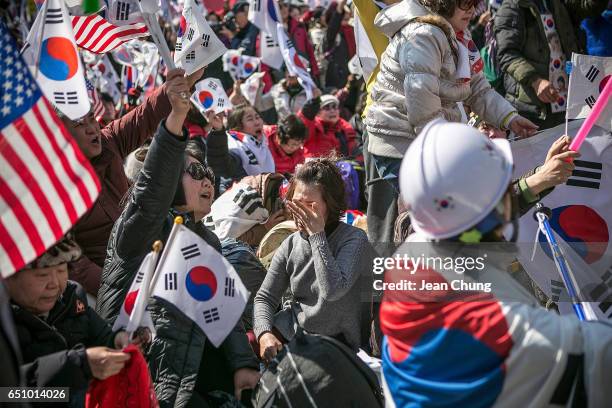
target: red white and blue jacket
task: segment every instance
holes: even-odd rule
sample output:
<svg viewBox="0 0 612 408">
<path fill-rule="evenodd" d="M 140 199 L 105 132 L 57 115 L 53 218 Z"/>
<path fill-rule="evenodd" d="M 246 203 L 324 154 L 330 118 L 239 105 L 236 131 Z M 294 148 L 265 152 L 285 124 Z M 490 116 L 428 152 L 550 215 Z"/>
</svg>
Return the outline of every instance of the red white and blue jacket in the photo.
<svg viewBox="0 0 612 408">
<path fill-rule="evenodd" d="M 576 402 L 581 406 L 604 407 L 612 401 L 612 325 L 604 322 L 579 322 L 575 316 L 560 316 L 539 306 L 533 297 L 514 280 L 506 270 L 515 254 L 502 253 L 484 260 L 484 270 L 460 274 L 450 269 L 440 270 L 419 267 L 414 274 L 404 269 L 393 269 L 385 271 L 385 283 L 404 284 L 393 290 L 387 285 L 380 311 L 381 327 L 384 334 L 383 349 L 383 371 L 387 394 L 387 402 L 398 407 L 521 407 L 564 406 Z M 477 256 L 469 248 L 459 251 L 449 251 L 442 246 L 415 242 L 424 241 L 414 234 L 395 254 L 419 257 L 464 258 Z M 492 292 L 480 291 L 462 291 L 459 281 L 470 283 L 491 283 Z M 428 290 L 417 290 L 425 284 L 432 285 Z M 406 282 L 414 282 L 410 291 Z M 574 388 L 584 392 L 571 393 Z"/>
</svg>

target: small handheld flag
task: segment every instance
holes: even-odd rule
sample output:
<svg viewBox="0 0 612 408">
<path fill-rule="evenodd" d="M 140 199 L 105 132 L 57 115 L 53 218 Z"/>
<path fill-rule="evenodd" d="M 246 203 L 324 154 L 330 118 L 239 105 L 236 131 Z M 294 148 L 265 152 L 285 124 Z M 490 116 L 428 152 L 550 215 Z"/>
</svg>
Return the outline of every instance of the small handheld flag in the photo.
<svg viewBox="0 0 612 408">
<path fill-rule="evenodd" d="M 47 0 L 44 11 L 39 13 L 29 33 L 23 52 L 23 56 L 30 70 L 46 96 L 60 111 L 74 121 L 87 115 L 91 107 L 87 92 L 83 67 L 78 54 L 71 22 L 63 0 Z"/>
<path fill-rule="evenodd" d="M 289 74 L 297 77 L 299 82 L 305 90 L 308 99 L 312 99 L 314 94 L 314 90 L 316 87 L 304 63 L 297 52 L 292 42 L 288 37 L 284 27 L 281 23 L 278 23 L 277 29 L 280 47 Z"/>
<path fill-rule="evenodd" d="M 175 48 L 174 61 L 178 67 L 183 68 L 188 76 L 189 75 L 214 61 L 225 53 L 226 48 L 211 28 L 200 11 L 196 0 L 186 0 L 180 21 Z"/>
<path fill-rule="evenodd" d="M 224 71 L 229 72 L 233 79 L 245 79 L 257 71 L 260 63 L 260 58 L 244 55 L 243 56 L 240 50 L 228 50 L 223 56 L 223 67 Z"/>
<path fill-rule="evenodd" d="M 109 52 L 121 45 L 123 43 L 132 39 L 150 35 L 149 34 L 147 27 L 144 23 L 137 23 L 129 25 L 113 25 L 99 15 L 92 15 L 88 16 L 72 16 L 71 20 L 77 45 L 92 52 L 101 54 Z"/>
<path fill-rule="evenodd" d="M 263 78 L 265 74 L 264 72 L 257 72 L 252 75 L 242 84 L 240 86 L 241 91 L 243 95 L 251 105 L 255 106 L 257 96 L 262 83 Z"/>
<path fill-rule="evenodd" d="M 240 278 L 229 262 L 199 236 L 180 223 L 175 223 L 152 282 L 151 295 L 162 299 L 174 305 L 199 326 L 214 346 L 218 347 L 233 329 L 244 311 L 249 295 Z"/>
<path fill-rule="evenodd" d="M 153 251 L 146 255 L 137 272 L 125 298 L 119 314 L 113 326 L 113 331 L 124 329 L 131 335 L 141 326 L 147 327 L 155 334 L 154 326 L 150 315 L 146 310 L 150 294 L 150 283 L 153 276 L 157 261 L 163 247 L 161 241 L 156 241 L 153 246 Z"/>
<path fill-rule="evenodd" d="M 593 123 L 603 128 L 609 132 L 612 128 L 612 104 L 606 103 L 602 97 L 605 98 L 606 90 L 606 86 L 611 82 L 612 74 L 612 57 L 603 57 L 584 55 L 573 53 L 570 67 L 569 79 L 568 100 L 566 114 L 566 120 L 573 119 L 580 119 L 590 117 L 596 119 Z M 595 106 L 599 99 L 601 101 L 598 110 L 599 112 L 596 118 L 589 115 L 595 111 Z M 574 142 L 578 144 L 578 134 Z"/>
<path fill-rule="evenodd" d="M 231 108 L 232 105 L 220 81 L 215 78 L 208 78 L 198 82 L 195 86 L 195 92 L 192 94 L 191 99 L 192 103 L 196 106 L 203 115 L 205 115 L 207 111 L 212 110 L 216 113 L 219 113 Z"/>
</svg>

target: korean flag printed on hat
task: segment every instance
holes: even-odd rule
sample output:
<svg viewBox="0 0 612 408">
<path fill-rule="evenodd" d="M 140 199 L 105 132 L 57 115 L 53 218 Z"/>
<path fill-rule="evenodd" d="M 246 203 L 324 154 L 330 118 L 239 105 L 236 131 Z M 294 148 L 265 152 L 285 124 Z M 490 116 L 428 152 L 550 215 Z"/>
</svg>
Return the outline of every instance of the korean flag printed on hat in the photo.
<svg viewBox="0 0 612 408">
<path fill-rule="evenodd" d="M 188 76 L 189 75 L 214 61 L 225 53 L 226 48 L 213 31 L 205 19 L 196 0 L 186 0 L 182 15 L 176 42 L 174 60 L 178 68 L 183 68 Z"/>
<path fill-rule="evenodd" d="M 220 81 L 215 78 L 208 78 L 199 82 L 195 86 L 195 91 L 190 98 L 192 102 L 200 111 L 204 116 L 207 111 L 212 110 L 216 113 L 219 113 L 231 108 L 232 105 Z"/>
<path fill-rule="evenodd" d="M 160 298 L 174 305 L 199 326 L 214 346 L 218 347 L 232 330 L 241 316 L 250 295 L 232 266 L 226 259 L 199 236 L 181 224 L 175 224 L 157 269 L 156 278 L 152 285 L 152 296 Z"/>
<path fill-rule="evenodd" d="M 46 13 L 40 11 L 29 33 L 23 53 L 24 58 L 45 96 L 64 114 L 71 119 L 75 120 L 87 115 L 91 107 L 88 97 L 83 68 L 78 54 L 71 22 L 63 0 L 47 0 Z"/>
</svg>

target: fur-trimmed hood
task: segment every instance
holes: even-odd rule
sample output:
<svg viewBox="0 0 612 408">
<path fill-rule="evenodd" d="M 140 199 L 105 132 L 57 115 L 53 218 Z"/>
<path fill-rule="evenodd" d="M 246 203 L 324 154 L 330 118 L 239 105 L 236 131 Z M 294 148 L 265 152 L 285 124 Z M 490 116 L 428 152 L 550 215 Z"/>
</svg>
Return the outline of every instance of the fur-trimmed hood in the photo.
<svg viewBox="0 0 612 408">
<path fill-rule="evenodd" d="M 449 40 L 455 37 L 453 30 L 449 23 L 442 17 L 433 13 L 417 0 L 402 0 L 402 1 L 386 8 L 379 12 L 376 17 L 374 22 L 375 26 L 381 30 L 385 35 L 391 38 L 407 24 L 414 20 L 424 23 L 436 26 L 443 30 Z"/>
</svg>

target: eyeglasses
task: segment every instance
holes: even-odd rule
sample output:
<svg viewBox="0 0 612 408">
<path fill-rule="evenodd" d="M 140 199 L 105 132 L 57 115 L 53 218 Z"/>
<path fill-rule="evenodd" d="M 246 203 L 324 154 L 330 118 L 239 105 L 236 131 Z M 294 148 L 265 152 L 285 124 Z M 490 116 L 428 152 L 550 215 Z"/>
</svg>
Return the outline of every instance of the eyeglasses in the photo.
<svg viewBox="0 0 612 408">
<path fill-rule="evenodd" d="M 322 110 L 334 110 L 338 109 L 338 105 L 334 103 L 330 103 L 332 104 L 328 104 L 321 107 Z"/>
<path fill-rule="evenodd" d="M 192 179 L 200 181 L 206 178 L 214 184 L 214 175 L 211 169 L 199 162 L 192 162 L 186 167 L 185 171 Z"/>
<path fill-rule="evenodd" d="M 464 11 L 467 11 L 471 9 L 472 7 L 476 7 L 476 6 L 479 2 L 479 0 L 460 0 L 458 3 L 458 8 L 459 8 Z"/>
</svg>

